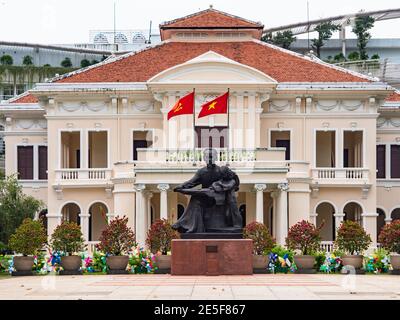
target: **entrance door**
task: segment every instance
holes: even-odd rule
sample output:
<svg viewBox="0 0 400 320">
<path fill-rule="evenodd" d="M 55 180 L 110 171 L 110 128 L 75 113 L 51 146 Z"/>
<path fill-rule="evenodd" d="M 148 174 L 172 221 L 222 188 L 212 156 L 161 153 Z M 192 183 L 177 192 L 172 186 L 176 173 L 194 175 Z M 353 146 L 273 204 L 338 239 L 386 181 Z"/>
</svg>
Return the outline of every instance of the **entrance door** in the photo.
<svg viewBox="0 0 400 320">
<path fill-rule="evenodd" d="M 290 160 L 290 140 L 276 140 L 276 147 L 282 147 L 286 148 L 285 155 L 285 160 Z"/>
<path fill-rule="evenodd" d="M 137 156 L 137 149 L 140 148 L 147 148 L 147 140 L 134 140 L 133 143 L 133 160 L 138 160 Z"/>
<path fill-rule="evenodd" d="M 197 138 L 196 141 L 196 148 L 205 148 L 209 147 L 218 148 L 224 148 L 228 147 L 228 127 L 202 127 L 198 126 L 196 129 Z"/>
</svg>

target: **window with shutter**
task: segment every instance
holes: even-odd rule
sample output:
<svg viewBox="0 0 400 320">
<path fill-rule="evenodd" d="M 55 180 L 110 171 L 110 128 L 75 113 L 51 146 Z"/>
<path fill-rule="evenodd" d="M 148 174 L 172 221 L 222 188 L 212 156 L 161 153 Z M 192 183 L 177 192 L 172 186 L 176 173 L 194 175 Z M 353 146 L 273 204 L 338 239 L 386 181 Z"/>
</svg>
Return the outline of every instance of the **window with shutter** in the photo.
<svg viewBox="0 0 400 320">
<path fill-rule="evenodd" d="M 391 179 L 400 178 L 400 145 L 391 145 Z"/>
<path fill-rule="evenodd" d="M 38 172 L 39 174 L 39 180 L 47 180 L 47 171 L 48 167 L 47 156 L 47 146 L 40 146 L 39 145 L 38 150 L 39 162 L 38 160 L 39 168 Z"/>
<path fill-rule="evenodd" d="M 377 177 L 378 179 L 382 179 L 386 178 L 386 146 L 384 145 L 377 145 L 377 152 L 376 150 L 377 158 L 377 163 L 376 161 L 377 169 Z"/>
<path fill-rule="evenodd" d="M 33 180 L 34 171 L 33 164 L 33 146 L 18 146 L 17 149 L 17 154 L 18 160 L 17 158 L 18 174 L 18 179 L 23 180 Z"/>
</svg>

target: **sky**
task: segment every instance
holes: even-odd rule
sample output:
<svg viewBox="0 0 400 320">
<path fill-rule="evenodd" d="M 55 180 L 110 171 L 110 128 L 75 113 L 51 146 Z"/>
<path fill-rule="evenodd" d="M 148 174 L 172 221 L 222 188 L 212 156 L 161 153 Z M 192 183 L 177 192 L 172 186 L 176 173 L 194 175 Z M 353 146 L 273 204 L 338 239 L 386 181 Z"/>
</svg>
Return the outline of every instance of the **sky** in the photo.
<svg viewBox="0 0 400 320">
<path fill-rule="evenodd" d="M 307 0 L 185 0 L 154 0 L 150 1 L 122 0 L 0 0 L 0 40 L 32 43 L 53 44 L 87 43 L 89 39 L 89 30 L 106 29 L 113 29 L 113 7 L 116 2 L 116 23 L 117 29 L 147 29 L 151 20 L 156 30 L 161 22 L 178 18 L 208 8 L 211 3 L 217 9 L 252 20 L 261 22 L 267 27 L 273 27 L 307 20 Z M 310 20 L 357 12 L 363 9 L 367 11 L 400 8 L 400 0 L 308 0 L 310 11 Z M 371 33 L 374 38 L 400 38 L 400 19 L 376 23 Z M 356 37 L 348 30 L 348 38 Z"/>
</svg>

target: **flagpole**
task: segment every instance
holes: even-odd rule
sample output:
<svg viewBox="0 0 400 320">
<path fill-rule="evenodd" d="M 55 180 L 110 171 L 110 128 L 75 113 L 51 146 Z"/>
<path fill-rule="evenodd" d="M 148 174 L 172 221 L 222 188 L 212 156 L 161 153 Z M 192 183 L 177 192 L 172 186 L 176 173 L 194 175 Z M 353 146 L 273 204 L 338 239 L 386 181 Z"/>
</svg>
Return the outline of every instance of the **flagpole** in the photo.
<svg viewBox="0 0 400 320">
<path fill-rule="evenodd" d="M 196 158 L 195 160 L 196 152 L 196 138 L 195 121 L 196 112 L 195 107 L 195 88 L 193 88 L 193 166 L 197 165 L 196 164 Z"/>
<path fill-rule="evenodd" d="M 227 148 L 228 157 L 230 157 L 229 152 L 230 154 L 230 112 L 229 108 L 230 92 L 230 88 L 228 88 L 227 106 L 227 122 L 228 134 L 227 141 L 228 139 Z M 229 162 L 228 163 L 229 165 Z"/>
</svg>

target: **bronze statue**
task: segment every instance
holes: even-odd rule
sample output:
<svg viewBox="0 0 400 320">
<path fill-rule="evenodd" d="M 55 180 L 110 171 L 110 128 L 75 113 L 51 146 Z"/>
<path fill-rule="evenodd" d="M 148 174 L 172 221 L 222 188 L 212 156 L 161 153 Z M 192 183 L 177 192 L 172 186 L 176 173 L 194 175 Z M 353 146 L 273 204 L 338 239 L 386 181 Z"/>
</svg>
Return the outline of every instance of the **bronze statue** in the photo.
<svg viewBox="0 0 400 320">
<path fill-rule="evenodd" d="M 205 149 L 204 156 L 207 166 L 198 170 L 193 178 L 174 189 L 175 192 L 179 192 L 191 196 L 188 206 L 179 220 L 172 227 L 182 233 L 242 233 L 242 219 L 237 206 L 236 191 L 238 191 L 240 182 L 238 177 L 229 167 L 225 166 L 221 167 L 215 164 L 218 152 L 214 149 Z M 201 188 L 194 187 L 201 185 Z"/>
</svg>

